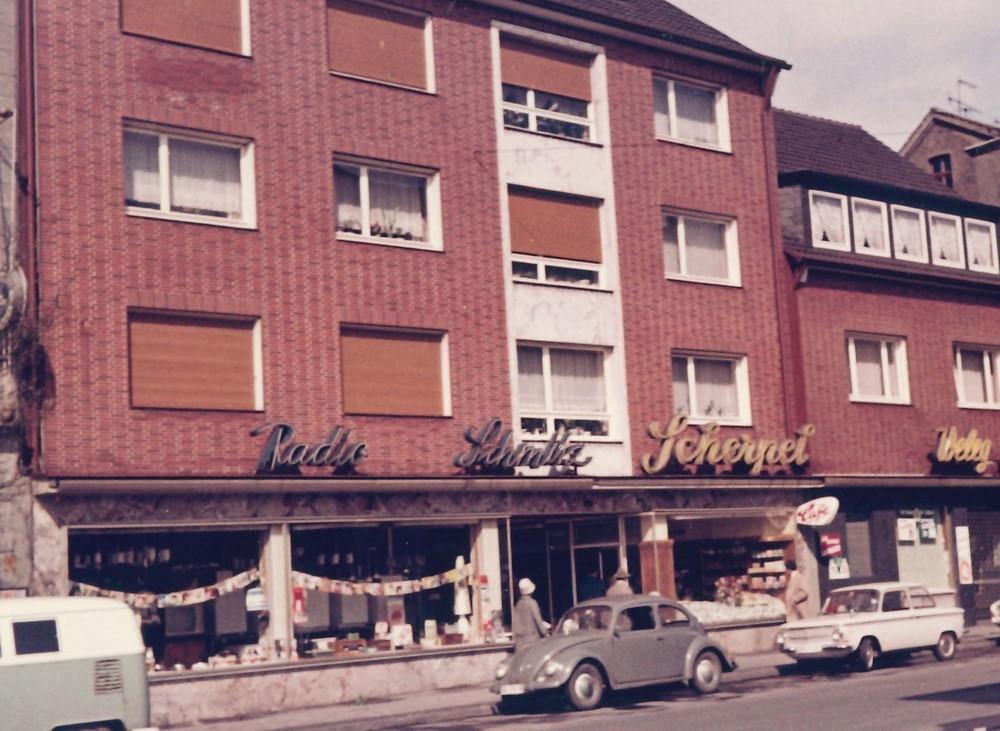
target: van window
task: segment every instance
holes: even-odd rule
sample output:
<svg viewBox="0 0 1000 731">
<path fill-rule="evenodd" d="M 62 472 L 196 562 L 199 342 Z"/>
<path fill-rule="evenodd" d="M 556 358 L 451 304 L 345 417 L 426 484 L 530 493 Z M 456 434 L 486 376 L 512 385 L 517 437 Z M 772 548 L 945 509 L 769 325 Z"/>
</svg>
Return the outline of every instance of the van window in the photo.
<svg viewBox="0 0 1000 731">
<path fill-rule="evenodd" d="M 36 621 L 13 622 L 15 653 L 19 655 L 58 652 L 59 648 L 56 624 L 55 620 L 40 620 Z"/>
</svg>

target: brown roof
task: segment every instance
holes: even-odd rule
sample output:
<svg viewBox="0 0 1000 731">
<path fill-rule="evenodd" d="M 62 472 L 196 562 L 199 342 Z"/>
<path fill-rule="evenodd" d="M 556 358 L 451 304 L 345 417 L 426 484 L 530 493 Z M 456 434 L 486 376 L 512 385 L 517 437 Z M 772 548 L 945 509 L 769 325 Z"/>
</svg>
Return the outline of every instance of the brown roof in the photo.
<svg viewBox="0 0 1000 731">
<path fill-rule="evenodd" d="M 957 194 L 932 176 L 895 152 L 859 126 L 783 110 L 775 110 L 774 114 L 777 160 L 779 176 L 794 173 L 814 173 L 952 198 L 960 198 Z"/>
<path fill-rule="evenodd" d="M 758 53 L 669 3 L 664 0 L 527 0 L 526 4 L 540 9 L 564 13 L 579 18 L 624 29 L 636 33 L 697 48 L 709 50 L 746 61 L 785 68 L 791 67 L 784 61 Z M 490 0 L 477 0 L 486 4 L 491 4 Z"/>
</svg>

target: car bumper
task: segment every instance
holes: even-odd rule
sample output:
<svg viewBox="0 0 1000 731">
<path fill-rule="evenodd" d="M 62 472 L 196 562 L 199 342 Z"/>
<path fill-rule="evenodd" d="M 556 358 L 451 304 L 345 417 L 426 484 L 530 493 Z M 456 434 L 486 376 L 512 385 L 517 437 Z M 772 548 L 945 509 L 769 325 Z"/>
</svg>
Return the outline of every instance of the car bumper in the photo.
<svg viewBox="0 0 1000 731">
<path fill-rule="evenodd" d="M 824 646 L 822 647 L 796 648 L 782 647 L 781 651 L 793 658 L 799 660 L 845 659 L 855 652 L 855 647 L 835 646 Z"/>
</svg>

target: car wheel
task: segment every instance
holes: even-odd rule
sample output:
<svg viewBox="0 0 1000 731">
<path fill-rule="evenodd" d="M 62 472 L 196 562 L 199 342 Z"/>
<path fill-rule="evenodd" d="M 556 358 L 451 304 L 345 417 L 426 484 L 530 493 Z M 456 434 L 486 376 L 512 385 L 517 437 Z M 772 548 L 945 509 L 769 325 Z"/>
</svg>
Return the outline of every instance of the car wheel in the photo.
<svg viewBox="0 0 1000 731">
<path fill-rule="evenodd" d="M 947 661 L 954 658 L 956 649 L 956 637 L 950 632 L 942 633 L 933 649 L 934 656 L 940 661 Z"/>
<path fill-rule="evenodd" d="M 863 638 L 855 654 L 855 660 L 854 664 L 856 669 L 862 672 L 867 672 L 873 669 L 879 653 L 877 646 L 873 639 L 867 637 Z"/>
<path fill-rule="evenodd" d="M 589 663 L 581 663 L 573 672 L 566 686 L 566 695 L 571 706 L 577 710 L 590 710 L 600 705 L 604 691 L 604 681 L 601 672 L 593 665 Z"/>
<path fill-rule="evenodd" d="M 704 651 L 695 658 L 691 680 L 691 685 L 699 694 L 707 694 L 715 692 L 718 688 L 721 680 L 722 670 L 721 663 L 718 656 L 714 652 Z"/>
</svg>

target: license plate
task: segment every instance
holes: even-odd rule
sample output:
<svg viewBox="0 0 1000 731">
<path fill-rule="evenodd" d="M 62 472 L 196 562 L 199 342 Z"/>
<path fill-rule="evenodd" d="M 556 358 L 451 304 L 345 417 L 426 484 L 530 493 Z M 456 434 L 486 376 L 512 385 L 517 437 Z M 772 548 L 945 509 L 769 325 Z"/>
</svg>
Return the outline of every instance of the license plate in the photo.
<svg viewBox="0 0 1000 731">
<path fill-rule="evenodd" d="M 520 695 L 525 693 L 525 689 L 523 684 L 509 684 L 500 686 L 500 695 Z"/>
</svg>

